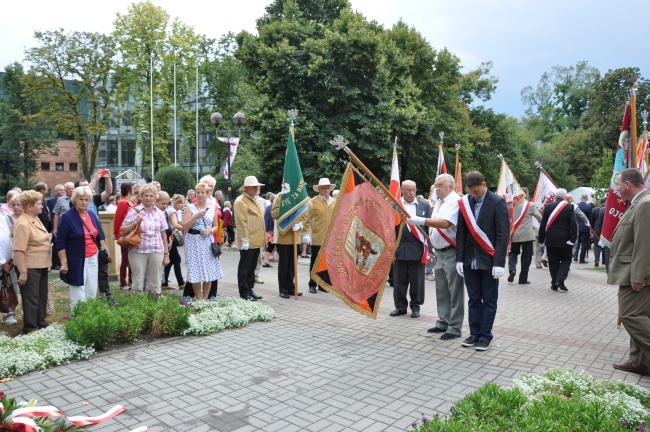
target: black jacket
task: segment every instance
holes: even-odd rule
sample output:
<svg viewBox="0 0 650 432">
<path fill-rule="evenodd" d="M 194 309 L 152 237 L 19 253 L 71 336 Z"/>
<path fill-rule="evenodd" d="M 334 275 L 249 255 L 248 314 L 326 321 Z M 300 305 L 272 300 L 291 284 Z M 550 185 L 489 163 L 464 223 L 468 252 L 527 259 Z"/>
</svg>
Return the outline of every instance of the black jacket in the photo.
<svg viewBox="0 0 650 432">
<path fill-rule="evenodd" d="M 395 255 L 395 260 L 414 261 L 421 261 L 423 254 L 423 245 L 415 235 L 410 232 L 406 225 L 402 228 L 402 235 L 397 249 Z M 418 216 L 426 218 L 431 218 L 431 208 L 428 202 L 416 198 L 417 202 L 416 215 L 410 215 L 413 216 Z M 428 234 L 428 228 L 423 226 L 422 227 Z M 428 243 L 426 247 L 428 248 Z"/>
<path fill-rule="evenodd" d="M 544 244 L 548 247 L 573 247 L 566 242 L 569 241 L 575 245 L 577 235 L 577 226 L 574 208 L 572 204 L 568 203 L 563 210 L 559 212 L 552 225 L 547 231 L 548 218 L 563 199 L 558 199 L 553 203 L 544 206 L 544 213 L 539 231 L 539 242 Z"/>
</svg>

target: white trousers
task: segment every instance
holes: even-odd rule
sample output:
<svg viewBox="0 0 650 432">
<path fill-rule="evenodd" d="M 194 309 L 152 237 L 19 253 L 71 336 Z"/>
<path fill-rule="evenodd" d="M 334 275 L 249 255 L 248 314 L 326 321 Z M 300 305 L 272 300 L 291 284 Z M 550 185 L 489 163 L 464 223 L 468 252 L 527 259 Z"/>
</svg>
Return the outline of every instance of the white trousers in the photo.
<svg viewBox="0 0 650 432">
<path fill-rule="evenodd" d="M 161 293 L 161 271 L 164 253 L 151 253 L 147 254 L 132 252 L 129 253 L 129 261 L 132 272 L 132 291 L 140 292 L 144 290 Z M 146 277 L 146 288 L 145 285 L 145 275 Z"/>
<path fill-rule="evenodd" d="M 96 298 L 98 287 L 98 253 L 85 259 L 83 277 L 83 285 L 77 286 L 69 285 L 69 297 L 71 312 L 73 311 L 74 307 L 78 302 L 82 302 L 92 298 Z"/>
</svg>

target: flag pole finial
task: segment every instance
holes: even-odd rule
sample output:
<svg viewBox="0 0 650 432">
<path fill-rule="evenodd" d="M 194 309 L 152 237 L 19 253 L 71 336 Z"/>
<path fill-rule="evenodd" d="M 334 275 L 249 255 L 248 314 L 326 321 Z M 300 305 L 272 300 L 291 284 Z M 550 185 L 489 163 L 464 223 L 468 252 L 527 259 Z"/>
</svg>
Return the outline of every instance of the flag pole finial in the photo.
<svg viewBox="0 0 650 432">
<path fill-rule="evenodd" d="M 440 144 L 444 144 L 444 132 L 440 132 L 439 134 L 440 140 Z"/>
<path fill-rule="evenodd" d="M 536 168 L 541 170 L 543 167 L 542 168 L 542 163 L 538 161 L 536 161 L 535 160 L 534 165 Z"/>
<path fill-rule="evenodd" d="M 287 111 L 287 116 L 291 121 L 291 126 L 293 129 L 294 125 L 294 122 L 298 115 L 298 110 L 294 109 L 292 109 Z"/>
</svg>

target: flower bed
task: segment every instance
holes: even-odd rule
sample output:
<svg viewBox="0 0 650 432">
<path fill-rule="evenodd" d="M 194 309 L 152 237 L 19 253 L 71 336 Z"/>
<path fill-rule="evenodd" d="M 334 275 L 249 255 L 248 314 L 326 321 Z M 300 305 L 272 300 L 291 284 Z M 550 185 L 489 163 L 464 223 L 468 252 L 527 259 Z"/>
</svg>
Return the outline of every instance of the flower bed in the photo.
<svg viewBox="0 0 650 432">
<path fill-rule="evenodd" d="M 518 431 L 522 430 L 567 431 L 647 431 L 646 426 L 650 421 L 650 392 L 636 385 L 616 380 L 603 380 L 594 378 L 587 373 L 561 369 L 552 369 L 540 374 L 525 375 L 514 380 L 512 388 L 508 389 L 489 383 L 467 396 L 453 407 L 448 417 L 435 416 L 430 420 L 423 416 L 421 421 L 415 421 L 412 425 L 415 431 Z"/>
<path fill-rule="evenodd" d="M 0 380 L 7 379 L 38 369 L 44 369 L 79 359 L 88 359 L 95 351 L 104 350 L 115 344 L 131 344 L 141 338 L 155 338 L 165 336 L 196 335 L 209 335 L 225 329 L 242 327 L 251 322 L 273 320 L 274 312 L 270 306 L 235 298 L 226 298 L 217 303 L 213 302 L 198 301 L 191 304 L 181 303 L 175 298 L 146 293 L 142 294 L 122 294 L 116 297 L 116 302 L 108 301 L 102 298 L 80 303 L 75 306 L 73 317 L 63 327 L 56 324 L 37 332 L 12 338 L 0 337 Z"/>
</svg>

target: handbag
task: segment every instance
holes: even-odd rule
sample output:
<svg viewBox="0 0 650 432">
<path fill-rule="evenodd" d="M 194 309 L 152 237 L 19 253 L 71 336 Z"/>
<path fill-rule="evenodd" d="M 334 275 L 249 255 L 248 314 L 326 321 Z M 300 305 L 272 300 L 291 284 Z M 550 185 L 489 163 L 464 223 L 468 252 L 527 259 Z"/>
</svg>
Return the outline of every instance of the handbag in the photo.
<svg viewBox="0 0 650 432">
<path fill-rule="evenodd" d="M 218 258 L 222 253 L 221 249 L 219 245 L 214 239 L 214 234 L 210 234 L 211 240 L 212 241 L 211 246 L 211 251 L 213 256 Z M 208 227 L 207 226 L 207 224 L 204 218 L 202 218 L 203 220 L 204 226 Z M 215 213 L 215 218 L 216 216 L 216 211 Z"/>
<path fill-rule="evenodd" d="M 118 245 L 123 246 L 131 247 L 132 246 L 139 246 L 142 240 L 141 233 L 141 228 L 139 223 L 134 229 L 125 235 L 121 237 L 116 241 Z"/>
<path fill-rule="evenodd" d="M 2 271 L 2 285 L 0 289 L 0 313 L 8 313 L 16 308 L 18 301 L 16 293 L 14 290 L 9 273 Z"/>
<path fill-rule="evenodd" d="M 103 249 L 99 241 L 85 223 L 84 219 L 81 219 L 81 221 L 84 226 L 93 239 L 98 249 L 98 262 L 99 266 L 104 266 L 110 263 L 108 252 L 104 249 Z"/>
<path fill-rule="evenodd" d="M 184 244 L 184 238 L 181 232 L 177 230 L 174 230 L 173 234 L 172 232 L 172 240 L 175 244 L 177 246 L 183 246 Z"/>
</svg>

